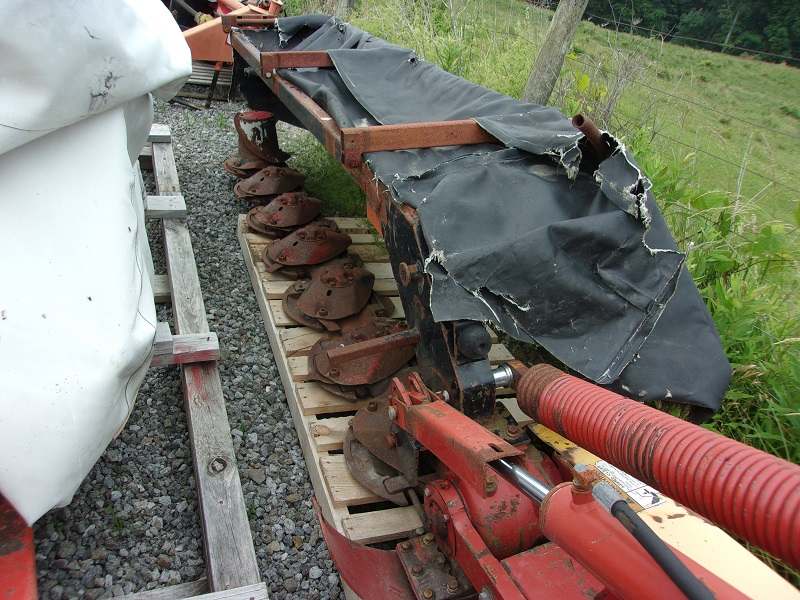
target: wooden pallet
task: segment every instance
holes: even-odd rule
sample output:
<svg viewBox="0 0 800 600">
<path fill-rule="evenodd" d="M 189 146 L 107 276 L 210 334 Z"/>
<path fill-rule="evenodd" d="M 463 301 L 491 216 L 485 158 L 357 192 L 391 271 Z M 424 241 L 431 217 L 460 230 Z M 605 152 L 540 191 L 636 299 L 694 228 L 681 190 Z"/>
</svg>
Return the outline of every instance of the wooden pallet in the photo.
<svg viewBox="0 0 800 600">
<path fill-rule="evenodd" d="M 237 225 L 237 234 L 269 337 L 318 503 L 326 519 L 348 538 L 363 544 L 400 540 L 416 534 L 423 525 L 414 507 L 387 507 L 387 503 L 359 484 L 349 473 L 342 453 L 343 441 L 350 418 L 368 401 L 350 402 L 326 391 L 316 383 L 307 381 L 307 354 L 322 334 L 298 325 L 285 315 L 281 305 L 281 296 L 293 280 L 279 273 L 268 273 L 261 257 L 269 239 L 248 227 L 242 214 Z M 402 316 L 402 308 L 386 251 L 375 244 L 360 219 L 336 218 L 337 226 L 352 237 L 354 242 L 348 251 L 359 254 L 365 262 L 365 267 L 376 275 L 375 289 L 377 294 L 391 298 L 396 307 L 393 316 Z M 490 355 L 491 362 L 504 362 L 514 358 L 503 345 L 494 343 Z M 508 397 L 508 405 L 518 412 L 515 399 Z"/>
</svg>

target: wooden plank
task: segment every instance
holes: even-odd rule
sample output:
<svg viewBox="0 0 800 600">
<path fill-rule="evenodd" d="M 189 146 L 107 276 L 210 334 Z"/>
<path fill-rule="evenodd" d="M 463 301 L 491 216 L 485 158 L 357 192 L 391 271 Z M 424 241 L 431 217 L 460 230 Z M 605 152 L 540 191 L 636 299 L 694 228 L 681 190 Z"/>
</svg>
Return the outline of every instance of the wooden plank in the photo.
<svg viewBox="0 0 800 600">
<path fill-rule="evenodd" d="M 148 142 L 140 152 L 138 160 L 142 170 L 153 170 L 152 147 Z"/>
<path fill-rule="evenodd" d="M 343 231 L 347 233 L 356 232 L 370 233 L 372 229 L 371 225 L 365 218 L 359 218 L 335 217 L 334 220 L 341 231 Z"/>
<path fill-rule="evenodd" d="M 406 538 L 417 533 L 417 529 L 422 528 L 423 524 L 416 509 L 412 506 L 407 506 L 378 511 L 368 512 L 351 515 L 342 520 L 343 532 L 349 539 L 363 544 L 367 544 L 395 540 L 399 538 Z"/>
<path fill-rule="evenodd" d="M 137 161 L 134 166 L 134 196 L 137 197 L 143 201 L 146 196 L 145 185 L 143 180 L 142 171 L 143 167 L 140 161 Z"/>
<path fill-rule="evenodd" d="M 209 586 L 212 591 L 242 587 L 260 582 L 261 578 L 252 541 L 216 360 L 181 366 L 181 375 L 204 538 L 204 545 Z M 188 229 L 184 219 L 162 219 L 162 227 L 167 266 L 172 294 L 175 328 L 178 335 L 208 333 L 209 329 Z M 180 187 L 171 144 L 153 143 L 156 188 L 159 195 L 180 195 Z"/>
<path fill-rule="evenodd" d="M 206 317 L 205 308 L 196 267 L 189 231 L 184 220 L 174 219 L 164 219 L 162 225 L 165 252 L 167 257 L 167 268 L 173 303 L 175 324 L 177 333 L 204 333 L 209 331 Z"/>
<path fill-rule="evenodd" d="M 487 358 L 492 363 L 505 363 L 515 359 L 514 357 L 508 349 L 503 344 L 493 344 Z"/>
<path fill-rule="evenodd" d="M 351 474 L 346 464 L 344 455 L 320 456 L 319 463 L 327 487 L 335 507 L 343 508 L 351 506 L 383 502 L 384 500 L 363 487 Z"/>
<path fill-rule="evenodd" d="M 184 196 L 180 195 L 173 196 L 146 196 L 144 203 L 145 209 L 145 217 L 149 219 L 176 218 L 186 218 L 187 212 Z"/>
<path fill-rule="evenodd" d="M 216 361 L 220 359 L 220 349 L 217 334 L 213 332 L 198 334 L 185 334 L 172 336 L 159 346 L 157 333 L 154 354 L 150 366 L 182 364 L 210 361 Z"/>
<path fill-rule="evenodd" d="M 255 584 L 244 586 L 238 588 L 223 590 L 216 592 L 193 597 L 186 600 L 268 600 L 268 595 L 266 583 L 260 582 Z"/>
<path fill-rule="evenodd" d="M 169 126 L 165 124 L 152 124 L 147 141 L 153 143 L 165 143 L 163 144 L 171 143 L 171 131 Z"/>
<path fill-rule="evenodd" d="M 289 357 L 299 354 L 303 355 L 307 355 L 311 347 L 318 341 L 322 334 L 306 327 L 294 327 L 283 329 L 279 333 L 284 353 Z"/>
<path fill-rule="evenodd" d="M 208 583 L 206 579 L 202 579 L 195 582 L 190 582 L 162 588 L 158 588 L 140 593 L 122 596 L 127 600 L 178 600 L 182 599 L 191 600 L 268 600 L 266 584 L 262 582 L 237 588 L 208 593 Z"/>
<path fill-rule="evenodd" d="M 153 167 L 157 191 L 158 195 L 164 195 L 168 196 L 180 194 L 180 186 L 178 180 L 178 175 L 174 160 L 173 148 L 171 143 L 152 143 L 153 159 Z"/>
<path fill-rule="evenodd" d="M 318 452 L 337 450 L 341 450 L 343 446 L 343 441 L 352 416 L 336 417 L 317 420 L 309 423 L 309 435 L 313 441 Z"/>
<path fill-rule="evenodd" d="M 201 594 L 205 594 L 208 590 L 208 584 L 207 579 L 203 578 L 199 580 L 175 585 L 122 596 L 126 600 L 179 600 L 197 596 Z"/>
<path fill-rule="evenodd" d="M 499 401 L 508 409 L 512 416 L 520 426 L 524 427 L 534 422 L 534 420 L 520 410 L 516 397 L 509 397 L 507 398 L 499 398 Z"/>
<path fill-rule="evenodd" d="M 276 327 L 289 327 L 299 325 L 295 321 L 288 316 L 283 309 L 281 300 L 269 300 L 268 303 L 269 309 L 273 317 L 274 323 Z"/>
<path fill-rule="evenodd" d="M 171 288 L 168 275 L 164 274 L 155 274 L 153 284 L 154 299 L 156 304 L 160 304 L 169 303 L 171 300 Z"/>
<path fill-rule="evenodd" d="M 359 255 L 365 263 L 389 263 L 389 258 L 384 247 L 373 244 L 362 244 L 360 245 L 352 245 L 348 250 Z"/>
<path fill-rule="evenodd" d="M 310 383 L 303 383 L 293 386 L 293 395 L 295 395 L 300 409 L 303 415 L 320 415 L 345 412 L 354 412 L 367 404 L 368 400 L 352 402 L 329 392 L 316 384 Z"/>
</svg>

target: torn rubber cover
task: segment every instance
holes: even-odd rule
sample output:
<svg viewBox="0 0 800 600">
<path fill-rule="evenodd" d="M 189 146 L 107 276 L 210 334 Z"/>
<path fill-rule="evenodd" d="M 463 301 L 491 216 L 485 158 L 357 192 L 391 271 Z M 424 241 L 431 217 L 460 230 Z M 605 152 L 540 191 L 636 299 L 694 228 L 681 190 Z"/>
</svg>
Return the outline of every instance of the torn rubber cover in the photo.
<svg viewBox="0 0 800 600">
<path fill-rule="evenodd" d="M 665 399 L 697 405 L 707 412 L 718 409 L 732 373 L 711 319 L 650 192 L 650 184 L 622 144 L 605 133 L 617 150 L 597 168 L 582 156 L 579 145 L 584 136 L 556 109 L 521 102 L 464 80 L 418 58 L 412 51 L 390 44 L 336 19 L 301 17 L 278 20 L 277 30 L 244 32 L 263 50 L 328 50 L 336 69 L 280 70 L 281 75 L 315 99 L 342 127 L 419 122 L 473 119 L 500 143 L 363 154 L 368 167 L 388 188 L 395 201 L 417 208 L 428 249 L 425 268 L 432 279 L 431 311 L 437 321 L 467 319 L 488 321 L 518 340 L 539 343 L 569 367 L 638 401 Z M 251 81 L 243 87 L 251 105 L 280 105 L 265 86 Z"/>
</svg>

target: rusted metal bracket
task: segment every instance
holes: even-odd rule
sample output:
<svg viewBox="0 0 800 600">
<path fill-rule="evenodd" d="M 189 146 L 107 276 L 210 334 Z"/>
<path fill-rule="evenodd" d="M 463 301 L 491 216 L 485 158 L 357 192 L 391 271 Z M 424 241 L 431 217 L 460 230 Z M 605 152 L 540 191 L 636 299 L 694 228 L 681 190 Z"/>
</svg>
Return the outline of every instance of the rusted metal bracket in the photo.
<svg viewBox="0 0 800 600">
<path fill-rule="evenodd" d="M 343 163 L 352 168 L 358 167 L 361 162 L 361 155 L 366 152 L 384 151 L 456 145 L 469 145 L 496 142 L 496 138 L 484 130 L 474 120 L 439 121 L 392 125 L 382 125 L 352 128 L 344 128 L 340 130 L 341 147 L 344 152 Z M 278 69 L 293 68 L 329 68 L 335 66 L 327 51 L 286 51 L 284 52 L 260 52 L 259 59 L 262 75 L 266 78 L 271 78 Z"/>
<path fill-rule="evenodd" d="M 442 400 L 431 401 L 434 396 L 427 390 L 418 374 L 412 373 L 404 383 L 397 377 L 392 381 L 390 405 L 396 410 L 388 414 L 402 428 L 438 457 L 447 457 L 446 464 L 456 475 L 485 498 L 497 489 L 498 473 L 488 465 L 497 459 L 522 455 L 523 451 L 516 448 Z"/>
<path fill-rule="evenodd" d="M 359 128 L 341 128 L 342 147 L 344 152 L 344 163 L 350 167 L 357 167 L 361 162 L 361 154 L 368 152 L 385 151 L 458 145 L 470 145 L 497 142 L 496 138 L 483 129 L 474 120 L 460 120 L 456 121 L 429 122 L 393 125 L 382 125 Z"/>
<path fill-rule="evenodd" d="M 249 14 L 228 14 L 221 17 L 223 32 L 230 33 L 233 28 L 240 28 L 247 27 L 262 28 L 274 26 L 276 18 L 274 15 L 266 14 L 260 14 L 253 12 Z"/>
<path fill-rule="evenodd" d="M 284 52 L 262 52 L 260 55 L 260 62 L 262 73 L 265 77 L 271 77 L 275 70 L 286 68 L 328 68 L 334 66 L 327 51 L 288 51 Z"/>
</svg>

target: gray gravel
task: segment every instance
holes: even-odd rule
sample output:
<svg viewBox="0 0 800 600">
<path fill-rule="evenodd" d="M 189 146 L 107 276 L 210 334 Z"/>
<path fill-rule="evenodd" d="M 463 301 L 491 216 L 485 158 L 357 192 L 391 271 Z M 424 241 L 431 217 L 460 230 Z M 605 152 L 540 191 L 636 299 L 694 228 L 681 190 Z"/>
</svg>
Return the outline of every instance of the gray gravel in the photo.
<svg viewBox="0 0 800 600">
<path fill-rule="evenodd" d="M 181 106 L 157 103 L 155 122 L 170 124 L 181 186 L 189 211 L 189 224 L 210 327 L 218 334 L 222 348 L 220 373 L 259 566 L 272 598 L 345 598 L 316 521 L 311 502 L 313 493 L 291 416 L 235 233 L 237 216 L 251 207 L 231 192 L 236 179 L 222 170 L 221 163 L 237 149 L 232 114 L 245 108 L 242 104 L 215 102 L 210 110 L 194 111 Z M 149 371 L 128 424 L 86 478 L 69 507 L 50 511 L 34 525 L 40 598 L 104 598 L 199 580 L 205 575 L 201 528 L 178 369 L 160 366 Z M 166 271 L 157 227 L 149 226 L 157 274 Z M 169 308 L 159 307 L 159 320 L 171 320 Z"/>
</svg>

